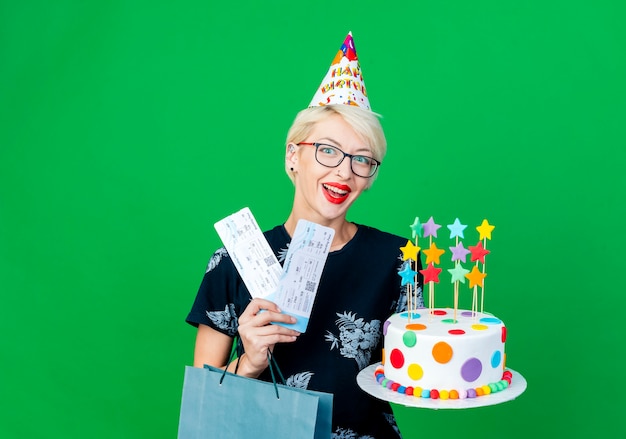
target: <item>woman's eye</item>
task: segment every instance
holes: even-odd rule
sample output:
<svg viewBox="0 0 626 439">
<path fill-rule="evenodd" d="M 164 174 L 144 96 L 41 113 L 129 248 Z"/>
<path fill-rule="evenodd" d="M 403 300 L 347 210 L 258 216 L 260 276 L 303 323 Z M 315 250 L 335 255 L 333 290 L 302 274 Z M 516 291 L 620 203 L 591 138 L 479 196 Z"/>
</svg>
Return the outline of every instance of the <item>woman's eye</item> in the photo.
<svg viewBox="0 0 626 439">
<path fill-rule="evenodd" d="M 371 163 L 371 159 L 365 156 L 354 156 L 353 159 L 356 162 L 360 164 L 366 165 L 370 165 Z"/>
</svg>

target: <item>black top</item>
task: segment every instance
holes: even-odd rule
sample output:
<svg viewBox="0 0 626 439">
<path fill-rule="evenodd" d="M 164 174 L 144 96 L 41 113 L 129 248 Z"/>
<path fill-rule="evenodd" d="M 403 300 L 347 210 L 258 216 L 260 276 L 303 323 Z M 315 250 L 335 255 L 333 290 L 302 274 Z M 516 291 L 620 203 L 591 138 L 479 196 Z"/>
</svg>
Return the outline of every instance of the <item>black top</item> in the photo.
<svg viewBox="0 0 626 439">
<path fill-rule="evenodd" d="M 359 224 L 357 233 L 342 249 L 329 254 L 321 278 L 307 330 L 293 343 L 276 344 L 273 354 L 289 386 L 334 393 L 333 420 L 334 437 L 366 437 L 382 439 L 400 437 L 389 404 L 370 396 L 357 385 L 356 376 L 360 370 L 381 360 L 383 323 L 393 313 L 406 310 L 406 285 L 401 286 L 402 278 L 398 273 L 407 262 L 403 260 L 400 248 L 406 245 L 407 239 Z M 204 324 L 230 336 L 236 335 L 238 317 L 249 303 L 251 297 L 225 249 L 220 247 L 211 258 L 194 303 L 186 321 L 193 325 Z M 282 265 L 291 237 L 282 225 L 263 233 Z M 423 306 L 421 288 L 417 288 L 418 306 Z M 259 378 L 270 382 L 271 376 L 267 369 Z"/>
</svg>

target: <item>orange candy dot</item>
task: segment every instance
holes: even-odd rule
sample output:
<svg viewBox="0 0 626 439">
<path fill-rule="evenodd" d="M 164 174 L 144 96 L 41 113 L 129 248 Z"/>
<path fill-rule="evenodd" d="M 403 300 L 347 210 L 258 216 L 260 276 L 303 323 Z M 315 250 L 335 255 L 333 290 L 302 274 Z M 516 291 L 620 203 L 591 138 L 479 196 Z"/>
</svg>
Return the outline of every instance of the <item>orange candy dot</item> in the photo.
<svg viewBox="0 0 626 439">
<path fill-rule="evenodd" d="M 444 364 L 450 361 L 453 355 L 453 351 L 450 345 L 444 342 L 438 342 L 433 346 L 432 353 L 434 359 L 439 363 Z"/>
<path fill-rule="evenodd" d="M 422 324 L 416 323 L 412 323 L 414 324 L 408 324 L 404 327 L 408 330 L 422 330 L 426 329 L 426 326 Z"/>
</svg>

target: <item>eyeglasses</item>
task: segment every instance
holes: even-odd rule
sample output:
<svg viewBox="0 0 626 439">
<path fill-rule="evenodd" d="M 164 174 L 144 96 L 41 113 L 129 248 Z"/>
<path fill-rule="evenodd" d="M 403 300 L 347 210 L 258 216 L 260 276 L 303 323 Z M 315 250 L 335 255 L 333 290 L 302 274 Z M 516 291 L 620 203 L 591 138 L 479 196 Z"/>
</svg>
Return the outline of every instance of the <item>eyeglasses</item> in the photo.
<svg viewBox="0 0 626 439">
<path fill-rule="evenodd" d="M 318 163 L 324 166 L 332 168 L 337 167 L 342 163 L 345 157 L 350 157 L 350 166 L 353 173 L 359 177 L 368 178 L 372 177 L 382 163 L 371 157 L 362 155 L 354 155 L 346 153 L 338 147 L 322 143 L 301 142 L 296 145 L 314 146 L 316 148 L 315 153 L 315 157 Z"/>
</svg>

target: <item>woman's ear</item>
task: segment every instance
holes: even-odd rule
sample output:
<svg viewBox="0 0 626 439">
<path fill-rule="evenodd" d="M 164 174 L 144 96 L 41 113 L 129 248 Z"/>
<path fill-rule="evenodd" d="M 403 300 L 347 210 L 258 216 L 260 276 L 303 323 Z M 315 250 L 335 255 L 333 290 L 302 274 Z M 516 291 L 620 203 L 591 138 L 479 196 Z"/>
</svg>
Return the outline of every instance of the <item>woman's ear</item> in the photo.
<svg viewBox="0 0 626 439">
<path fill-rule="evenodd" d="M 292 143 L 291 143 L 287 145 L 286 152 L 286 159 L 289 160 L 293 160 L 295 156 L 296 150 L 296 145 L 295 145 Z"/>
<path fill-rule="evenodd" d="M 292 143 L 291 143 L 287 145 L 286 152 L 285 162 L 286 166 L 287 169 L 293 172 L 294 171 L 294 167 L 297 161 L 296 148 L 296 146 Z"/>
</svg>

